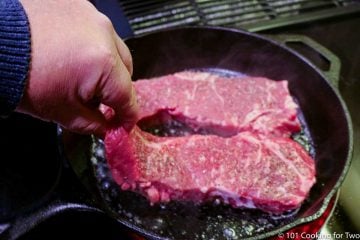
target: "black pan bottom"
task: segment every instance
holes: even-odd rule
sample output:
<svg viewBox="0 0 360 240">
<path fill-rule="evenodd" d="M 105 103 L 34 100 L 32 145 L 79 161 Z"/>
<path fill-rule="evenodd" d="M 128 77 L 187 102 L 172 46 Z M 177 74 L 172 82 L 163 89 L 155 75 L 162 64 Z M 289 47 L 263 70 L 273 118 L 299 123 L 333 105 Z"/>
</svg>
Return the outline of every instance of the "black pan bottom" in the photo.
<svg viewBox="0 0 360 240">
<path fill-rule="evenodd" d="M 93 144 L 92 155 L 92 163 L 100 193 L 110 209 L 120 221 L 129 222 L 138 228 L 144 229 L 157 235 L 172 239 L 207 239 L 236 239 L 249 237 L 274 230 L 289 223 L 297 217 L 299 209 L 287 212 L 281 215 L 275 215 L 252 209 L 236 209 L 224 205 L 216 201 L 205 204 L 198 205 L 191 202 L 173 202 L 151 206 L 148 201 L 142 196 L 136 193 L 132 192 L 121 191 L 112 178 L 107 162 L 104 155 L 104 143 L 100 140 L 95 139 Z M 194 134 L 189 127 L 180 122 L 178 122 L 165 114 L 159 114 L 152 119 L 145 119 L 141 122 L 143 130 L 151 132 L 153 134 L 161 136 L 181 136 Z M 302 123 L 304 130 L 300 133 L 295 135 L 294 139 L 301 143 L 313 156 L 314 152 L 303 116 L 299 112 L 299 118 Z M 210 69 L 211 72 L 226 76 L 243 75 L 233 72 L 215 69 Z M 205 131 L 199 134 L 207 134 Z"/>
</svg>

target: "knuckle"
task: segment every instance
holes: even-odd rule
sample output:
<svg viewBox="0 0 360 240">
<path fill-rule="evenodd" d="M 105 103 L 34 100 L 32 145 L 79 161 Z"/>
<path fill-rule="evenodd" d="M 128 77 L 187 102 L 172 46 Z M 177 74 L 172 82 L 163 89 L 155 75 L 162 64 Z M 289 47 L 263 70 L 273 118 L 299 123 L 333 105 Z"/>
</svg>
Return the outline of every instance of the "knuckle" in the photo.
<svg viewBox="0 0 360 240">
<path fill-rule="evenodd" d="M 98 20 L 101 27 L 103 27 L 107 29 L 111 29 L 111 30 L 113 29 L 113 25 L 111 21 L 107 16 L 103 14 L 99 14 L 99 20 Z"/>
<path fill-rule="evenodd" d="M 110 47 L 104 46 L 100 46 L 96 49 L 93 50 L 90 57 L 92 59 L 91 61 L 92 63 L 102 67 L 106 70 L 110 70 L 114 68 L 115 67 L 117 63 L 117 59 L 115 54 L 111 51 Z"/>
</svg>

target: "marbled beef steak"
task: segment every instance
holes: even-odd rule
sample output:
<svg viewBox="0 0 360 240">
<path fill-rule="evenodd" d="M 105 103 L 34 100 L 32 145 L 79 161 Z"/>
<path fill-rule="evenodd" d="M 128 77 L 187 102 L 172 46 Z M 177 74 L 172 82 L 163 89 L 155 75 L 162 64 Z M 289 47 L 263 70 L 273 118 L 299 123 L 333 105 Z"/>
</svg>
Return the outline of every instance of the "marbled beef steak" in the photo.
<svg viewBox="0 0 360 240">
<path fill-rule="evenodd" d="M 136 81 L 135 86 L 140 107 L 140 118 L 142 119 L 153 115 L 160 111 L 165 111 L 175 118 L 196 129 L 203 130 L 219 135 L 226 136 L 233 135 L 239 132 L 248 130 L 265 134 L 271 134 L 288 136 L 292 133 L 300 130 L 300 125 L 297 116 L 297 107 L 289 93 L 287 85 L 287 81 L 270 81 L 269 79 L 257 77 L 222 77 L 216 74 L 212 74 L 205 72 L 196 72 L 187 71 L 152 79 Z"/>
<path fill-rule="evenodd" d="M 140 80 L 135 83 L 140 109 L 140 118 L 143 125 L 148 119 L 150 123 L 163 113 L 193 129 L 193 134 L 182 136 L 157 136 L 142 130 L 137 126 L 129 133 L 122 128 L 115 128 L 107 132 L 105 140 L 106 154 L 113 177 L 123 190 L 136 191 L 148 198 L 151 203 L 164 202 L 175 200 L 201 202 L 217 199 L 234 207 L 258 208 L 268 212 L 278 213 L 297 208 L 303 202 L 315 181 L 315 163 L 302 146 L 290 138 L 291 134 L 298 132 L 301 128 L 297 115 L 297 105 L 289 94 L 286 81 L 275 81 L 264 78 L 252 77 L 233 77 L 229 78 L 203 72 L 182 72 L 148 80 Z M 159 118 L 160 122 L 165 118 Z M 202 135 L 196 133 L 201 131 Z"/>
<path fill-rule="evenodd" d="M 190 200 L 196 202 L 218 199 L 234 207 L 258 208 L 265 211 L 278 213 L 298 207 L 306 197 L 315 180 L 315 174 L 314 161 L 300 145 L 291 139 L 281 137 L 263 136 L 250 132 L 242 132 L 232 137 L 225 138 L 214 135 L 193 135 L 186 137 L 159 137 L 142 131 L 137 126 L 130 134 L 120 127 L 108 133 L 106 140 L 107 156 L 115 180 L 123 190 L 138 191 L 148 198 L 151 203 L 162 202 L 167 202 L 171 200 Z"/>
</svg>

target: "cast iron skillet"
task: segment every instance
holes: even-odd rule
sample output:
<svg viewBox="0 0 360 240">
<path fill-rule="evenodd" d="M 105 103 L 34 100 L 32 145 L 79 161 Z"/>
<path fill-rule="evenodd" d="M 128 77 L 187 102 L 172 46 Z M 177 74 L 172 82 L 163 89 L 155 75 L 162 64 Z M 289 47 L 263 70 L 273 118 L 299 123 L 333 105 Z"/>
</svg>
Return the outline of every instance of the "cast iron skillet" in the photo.
<svg viewBox="0 0 360 240">
<path fill-rule="evenodd" d="M 93 201 L 78 197 L 76 193 L 71 194 L 71 201 L 66 197 L 59 197 L 70 193 L 64 188 L 42 208 L 24 215 L 12 222 L 5 232 L 6 236 L 13 239 L 30 228 L 24 223 L 39 222 L 60 211 L 71 209 L 91 211 L 103 211 L 131 229 L 150 239 L 264 239 L 285 231 L 295 226 L 318 218 L 325 210 L 330 200 L 341 184 L 349 167 L 352 151 L 352 129 L 349 114 L 338 90 L 338 81 L 340 66 L 339 60 L 330 52 L 306 37 L 300 36 L 277 37 L 277 41 L 240 30 L 208 27 L 189 27 L 162 31 L 126 40 L 132 54 L 134 65 L 134 80 L 172 73 L 186 69 L 220 69 L 255 76 L 263 76 L 277 80 L 288 79 L 291 93 L 300 106 L 307 132 L 310 136 L 317 169 L 317 182 L 312 189 L 308 198 L 299 210 L 290 212 L 280 216 L 266 214 L 256 210 L 233 209 L 229 207 L 209 203 L 199 206 L 188 203 L 171 203 L 167 205 L 156 205 L 151 207 L 144 198 L 134 193 L 120 192 L 112 180 L 104 156 L 104 150 L 102 141 L 93 137 L 77 135 L 59 130 L 61 157 L 66 158 L 72 169 L 86 187 Z M 299 42 L 307 46 L 330 62 L 329 70 L 321 71 L 309 61 L 286 46 L 290 42 Z"/>
</svg>

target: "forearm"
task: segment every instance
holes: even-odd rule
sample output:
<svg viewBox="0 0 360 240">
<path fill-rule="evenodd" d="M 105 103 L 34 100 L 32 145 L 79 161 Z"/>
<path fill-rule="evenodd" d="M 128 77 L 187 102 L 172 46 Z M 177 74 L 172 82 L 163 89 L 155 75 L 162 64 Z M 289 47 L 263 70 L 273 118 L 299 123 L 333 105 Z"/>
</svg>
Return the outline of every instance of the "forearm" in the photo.
<svg viewBox="0 0 360 240">
<path fill-rule="evenodd" d="M 1 0 L 0 3 L 0 116 L 6 116 L 14 110 L 18 104 L 23 94 L 24 88 L 29 70 L 31 45 L 29 23 L 26 15 L 22 6 L 18 0 Z"/>
</svg>

